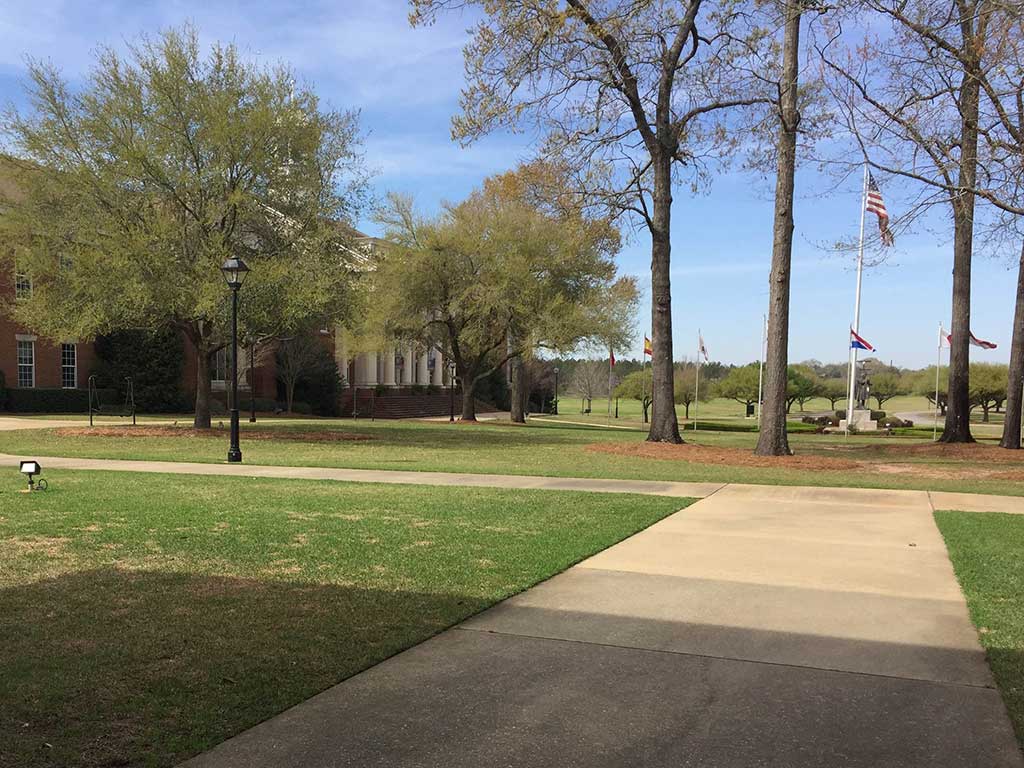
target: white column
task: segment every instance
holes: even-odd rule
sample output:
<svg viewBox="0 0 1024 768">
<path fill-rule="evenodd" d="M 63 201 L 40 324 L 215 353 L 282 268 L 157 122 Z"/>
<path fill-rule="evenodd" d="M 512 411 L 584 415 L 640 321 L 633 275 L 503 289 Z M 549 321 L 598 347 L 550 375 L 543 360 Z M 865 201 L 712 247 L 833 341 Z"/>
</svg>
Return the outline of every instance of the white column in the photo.
<svg viewBox="0 0 1024 768">
<path fill-rule="evenodd" d="M 432 375 L 431 383 L 438 386 L 443 386 L 444 374 L 444 361 L 443 356 L 440 350 L 437 350 L 435 354 L 435 363 Z"/>
<path fill-rule="evenodd" d="M 418 384 L 425 385 L 429 383 L 429 374 L 427 354 L 426 349 L 420 354 L 418 356 L 416 378 L 416 383 Z"/>
<path fill-rule="evenodd" d="M 408 346 L 403 351 L 404 362 L 401 377 L 401 383 L 404 385 L 411 385 L 413 382 L 413 367 L 415 364 L 414 350 L 412 346 Z"/>
<path fill-rule="evenodd" d="M 365 360 L 365 384 L 369 386 L 374 386 L 378 383 L 377 362 L 377 352 L 368 352 L 364 354 Z"/>
<path fill-rule="evenodd" d="M 395 379 L 395 354 L 394 350 L 389 348 L 383 352 L 384 357 L 383 362 L 383 384 L 386 386 L 394 386 L 396 382 Z"/>
</svg>

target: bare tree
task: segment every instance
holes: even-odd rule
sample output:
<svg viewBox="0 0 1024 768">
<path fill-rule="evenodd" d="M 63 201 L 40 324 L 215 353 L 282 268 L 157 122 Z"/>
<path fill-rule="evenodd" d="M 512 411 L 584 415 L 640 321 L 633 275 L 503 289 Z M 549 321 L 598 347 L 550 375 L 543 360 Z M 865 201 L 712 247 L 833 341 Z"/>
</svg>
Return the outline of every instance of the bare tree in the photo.
<svg viewBox="0 0 1024 768">
<path fill-rule="evenodd" d="M 299 333 L 279 341 L 275 355 L 276 375 L 285 388 L 286 408 L 287 413 L 292 414 L 295 388 L 299 380 L 310 371 L 322 356 L 323 346 L 313 333 Z"/>
<path fill-rule="evenodd" d="M 576 365 L 573 372 L 573 385 L 581 399 L 587 400 L 587 409 L 591 408 L 593 399 L 601 396 L 607 392 L 608 376 L 608 365 L 606 361 L 596 360 L 583 360 Z"/>
<path fill-rule="evenodd" d="M 969 371 L 970 296 L 976 201 L 978 196 L 978 156 L 981 94 L 991 68 L 989 44 L 994 12 L 1005 5 L 1001 0 L 860 0 L 859 7 L 892 23 L 892 34 L 879 41 L 873 31 L 865 32 L 865 39 L 852 42 L 844 59 L 822 50 L 823 59 L 839 85 L 837 92 L 850 129 L 866 162 L 876 169 L 922 183 L 925 204 L 948 203 L 953 217 L 953 248 L 952 333 L 948 407 L 942 442 L 973 442 L 970 427 Z"/>
<path fill-rule="evenodd" d="M 794 190 L 797 143 L 800 115 L 798 108 L 799 44 L 803 0 L 782 0 L 785 21 L 782 72 L 779 87 L 777 165 L 772 262 L 770 275 L 768 325 L 769 331 L 765 361 L 761 426 L 755 451 L 759 455 L 790 455 L 787 432 L 787 391 L 788 345 L 791 263 L 794 222 Z"/>
<path fill-rule="evenodd" d="M 670 237 L 674 174 L 689 173 L 695 185 L 705 181 L 700 172 L 740 140 L 738 132 L 725 130 L 722 122 L 732 109 L 760 101 L 752 92 L 755 82 L 744 63 L 751 50 L 764 42 L 759 30 L 739 36 L 730 33 L 734 25 L 744 27 L 749 4 L 707 3 L 702 0 L 635 2 L 631 0 L 570 0 L 541 3 L 523 0 L 411 0 L 413 24 L 430 24 L 441 12 L 476 5 L 485 12 L 465 50 L 467 85 L 462 95 L 462 113 L 453 120 L 453 136 L 467 143 L 492 130 L 517 127 L 529 122 L 548 136 L 541 153 L 570 167 L 580 180 L 579 191 L 591 201 L 637 217 L 651 234 L 653 389 L 656 402 L 673 403 Z M 656 408 L 647 439 L 654 441 L 681 442 L 674 408 Z"/>
</svg>

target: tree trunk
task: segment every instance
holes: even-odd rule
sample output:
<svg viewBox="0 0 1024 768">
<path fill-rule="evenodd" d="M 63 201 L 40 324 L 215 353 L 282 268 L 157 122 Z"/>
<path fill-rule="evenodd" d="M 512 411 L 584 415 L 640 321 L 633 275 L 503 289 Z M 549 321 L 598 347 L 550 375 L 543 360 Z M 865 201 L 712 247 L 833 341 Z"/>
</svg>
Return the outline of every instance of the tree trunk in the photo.
<svg viewBox="0 0 1024 768">
<path fill-rule="evenodd" d="M 196 345 L 196 388 L 194 420 L 193 425 L 195 429 L 207 429 L 211 427 L 211 399 L 210 354 L 203 345 Z"/>
<path fill-rule="evenodd" d="M 671 245 L 670 240 L 671 206 L 672 202 L 671 175 L 672 156 L 664 149 L 652 154 L 654 173 L 653 207 L 651 224 L 652 248 L 651 272 L 652 278 L 652 397 L 658 403 L 674 403 L 673 357 L 670 270 Z M 659 408 L 653 411 L 647 440 L 657 442 L 682 443 L 674 407 Z"/>
<path fill-rule="evenodd" d="M 688 422 L 689 418 L 689 411 L 690 403 L 685 403 L 684 405 L 685 411 L 684 419 L 685 418 Z"/>
<path fill-rule="evenodd" d="M 296 384 L 294 379 L 287 380 L 285 385 L 286 389 L 286 409 L 288 414 L 292 414 L 293 408 L 295 384 Z"/>
<path fill-rule="evenodd" d="M 526 398 L 525 387 L 525 372 L 522 359 L 517 355 L 510 360 L 510 375 L 511 393 L 510 420 L 515 423 L 525 423 L 525 402 Z"/>
<path fill-rule="evenodd" d="M 966 67 L 960 88 L 961 130 L 961 151 L 958 183 L 960 190 L 953 196 L 954 238 L 954 252 L 950 362 L 946 420 L 940 443 L 964 443 L 975 442 L 970 430 L 969 377 L 970 300 L 975 198 L 971 191 L 976 185 L 980 84 L 976 73 L 981 66 L 976 63 Z M 964 49 L 974 48 L 975 35 L 965 34 Z"/>
<path fill-rule="evenodd" d="M 983 420 L 982 418 L 983 423 L 989 423 L 989 415 L 990 407 L 986 405 L 982 405 L 983 415 Z"/>
<path fill-rule="evenodd" d="M 786 397 L 788 361 L 788 341 L 792 245 L 794 225 L 794 186 L 796 159 L 797 131 L 800 118 L 797 106 L 799 66 L 799 41 L 801 17 L 801 4 L 795 0 L 785 3 L 785 23 L 780 122 L 778 138 L 777 177 L 773 234 L 773 247 L 770 285 L 767 350 L 765 359 L 760 430 L 755 451 L 758 455 L 788 455 L 792 453 L 788 444 L 787 425 L 788 406 Z"/>
<path fill-rule="evenodd" d="M 476 421 L 475 400 L 474 394 L 475 390 L 475 382 L 469 377 L 460 377 L 460 382 L 463 382 L 462 395 L 462 408 L 461 421 Z M 467 380 L 473 382 L 468 386 L 464 385 Z"/>
<path fill-rule="evenodd" d="M 1000 446 L 1009 449 L 1020 449 L 1022 397 L 1024 386 L 1024 245 L 1022 245 L 1019 268 L 1014 320 L 1011 344 L 1004 426 Z"/>
</svg>

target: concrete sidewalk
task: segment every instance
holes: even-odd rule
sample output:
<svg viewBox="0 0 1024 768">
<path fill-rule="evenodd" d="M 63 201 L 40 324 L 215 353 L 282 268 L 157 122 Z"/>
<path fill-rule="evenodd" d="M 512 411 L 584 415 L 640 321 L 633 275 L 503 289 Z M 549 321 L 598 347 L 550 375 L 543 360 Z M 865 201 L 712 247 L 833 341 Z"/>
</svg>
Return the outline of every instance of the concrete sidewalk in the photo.
<svg viewBox="0 0 1024 768">
<path fill-rule="evenodd" d="M 707 483 L 552 477 L 513 475 L 354 469 L 322 467 L 299 467 L 241 464 L 50 457 L 38 456 L 43 469 L 61 469 L 204 475 L 288 479 L 327 480 L 350 482 L 520 489 L 570 490 L 610 493 L 630 493 L 687 498 L 703 498 L 723 487 L 723 483 Z M 0 464 L 17 468 L 20 457 L 0 453 Z M 1024 511 L 1024 498 L 1020 503 Z"/>
<path fill-rule="evenodd" d="M 226 476 L 418 485 L 586 491 L 608 493 L 631 493 L 686 498 L 705 498 L 724 488 L 742 489 L 775 488 L 775 494 L 812 491 L 821 499 L 816 488 L 730 484 L 715 482 L 684 482 L 618 479 L 545 477 L 541 476 L 434 472 L 216 463 L 53 457 L 37 457 L 45 469 L 59 469 Z M 861 489 L 844 489 L 846 493 L 868 499 L 907 497 L 928 499 L 934 509 L 1024 514 L 1024 497 L 1017 497 L 962 493 Z M 0 466 L 16 467 L 21 457 L 0 453 Z"/>
<path fill-rule="evenodd" d="M 994 686 L 937 528 L 928 493 L 742 486 L 730 486 L 550 580 L 273 718 L 187 763 L 189 768 L 472 767 L 627 768 L 778 766 L 782 768 L 1024 767 L 999 694 Z"/>
</svg>

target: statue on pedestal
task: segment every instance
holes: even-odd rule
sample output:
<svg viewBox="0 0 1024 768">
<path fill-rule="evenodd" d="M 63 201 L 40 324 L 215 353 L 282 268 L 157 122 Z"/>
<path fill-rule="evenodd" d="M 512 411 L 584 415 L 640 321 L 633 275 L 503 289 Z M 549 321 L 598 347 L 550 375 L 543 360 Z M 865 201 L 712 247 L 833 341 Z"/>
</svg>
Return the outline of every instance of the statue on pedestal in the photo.
<svg viewBox="0 0 1024 768">
<path fill-rule="evenodd" d="M 867 409 L 867 401 L 870 395 L 871 385 L 870 379 L 866 373 L 862 373 L 855 386 L 855 395 L 856 407 L 860 409 Z"/>
</svg>

